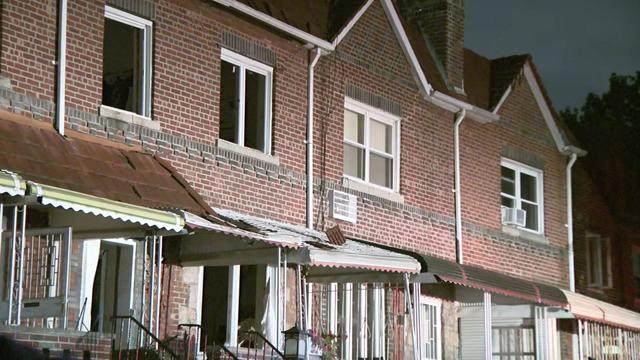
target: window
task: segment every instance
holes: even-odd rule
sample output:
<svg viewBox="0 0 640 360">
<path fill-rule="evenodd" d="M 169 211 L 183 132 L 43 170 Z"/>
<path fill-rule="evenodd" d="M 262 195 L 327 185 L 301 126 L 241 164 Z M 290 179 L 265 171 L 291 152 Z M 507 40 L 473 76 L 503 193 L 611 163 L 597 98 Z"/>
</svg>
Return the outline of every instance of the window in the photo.
<svg viewBox="0 0 640 360">
<path fill-rule="evenodd" d="M 345 103 L 344 122 L 344 165 L 343 169 L 345 177 L 396 191 L 399 189 L 399 160 L 399 118 L 392 115 L 348 99 Z"/>
<path fill-rule="evenodd" d="M 635 287 L 635 298 L 640 300 L 640 248 L 634 247 L 632 253 L 632 263 L 633 279 Z"/>
<path fill-rule="evenodd" d="M 106 5 L 105 14 L 103 52 L 103 77 L 102 104 L 111 107 L 135 113 L 144 116 L 150 116 L 151 102 L 151 40 L 152 22 Z"/>
<path fill-rule="evenodd" d="M 220 118 L 220 138 L 239 145 L 258 150 L 270 155 L 271 118 L 272 68 L 268 66 L 235 53 L 223 48 L 221 52 Z"/>
<path fill-rule="evenodd" d="M 526 211 L 525 220 L 525 224 L 522 228 L 526 230 L 541 234 L 544 228 L 543 225 L 543 175 L 542 171 L 514 161 L 503 159 L 501 163 L 501 203 L 502 207 L 520 209 Z"/>
<path fill-rule="evenodd" d="M 587 269 L 588 285 L 591 287 L 610 288 L 612 285 L 611 246 L 609 238 L 604 238 L 599 235 L 590 233 L 586 235 Z"/>
<path fill-rule="evenodd" d="M 493 360 L 536 360 L 535 352 L 534 328 L 510 327 L 494 327 L 492 337 L 493 342 L 492 347 Z"/>
<path fill-rule="evenodd" d="M 424 360 L 437 360 L 441 359 L 441 302 L 437 300 L 425 297 L 421 297 L 420 302 L 419 314 L 420 318 L 420 330 L 421 358 Z"/>
</svg>

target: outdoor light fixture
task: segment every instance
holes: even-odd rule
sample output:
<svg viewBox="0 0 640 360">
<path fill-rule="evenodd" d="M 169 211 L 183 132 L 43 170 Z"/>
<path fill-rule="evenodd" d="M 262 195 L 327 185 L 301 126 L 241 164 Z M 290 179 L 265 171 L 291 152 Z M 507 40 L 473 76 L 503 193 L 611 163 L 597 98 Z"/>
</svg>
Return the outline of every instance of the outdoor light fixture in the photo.
<svg viewBox="0 0 640 360">
<path fill-rule="evenodd" d="M 284 359 L 296 359 L 294 360 L 304 359 L 306 354 L 307 338 L 308 334 L 300 329 L 296 323 L 293 327 L 283 332 L 285 340 L 284 351 Z"/>
</svg>

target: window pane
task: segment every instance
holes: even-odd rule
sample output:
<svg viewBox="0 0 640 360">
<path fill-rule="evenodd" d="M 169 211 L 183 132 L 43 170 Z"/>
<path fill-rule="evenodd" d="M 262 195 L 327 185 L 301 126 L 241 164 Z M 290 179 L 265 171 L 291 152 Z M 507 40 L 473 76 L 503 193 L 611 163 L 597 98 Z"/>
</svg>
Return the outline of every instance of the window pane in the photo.
<svg viewBox="0 0 640 360">
<path fill-rule="evenodd" d="M 526 223 L 525 227 L 532 230 L 538 231 L 539 227 L 538 222 L 538 207 L 539 206 L 523 202 L 521 204 L 522 209 L 526 211 Z"/>
<path fill-rule="evenodd" d="M 364 144 L 364 115 L 349 110 L 345 110 L 344 134 L 344 138 L 360 144 Z"/>
<path fill-rule="evenodd" d="M 520 180 L 521 196 L 523 199 L 528 200 L 533 202 L 537 202 L 537 188 L 536 184 L 537 182 L 535 177 L 525 174 L 521 174 Z"/>
<path fill-rule="evenodd" d="M 370 170 L 369 177 L 369 181 L 374 184 L 390 188 L 394 187 L 393 186 L 393 160 L 388 158 L 384 157 L 371 153 L 370 155 L 369 164 Z"/>
<path fill-rule="evenodd" d="M 504 166 L 502 166 L 501 169 L 501 177 L 514 181 L 515 181 L 515 171 L 511 169 Z"/>
<path fill-rule="evenodd" d="M 144 30 L 133 27 L 111 19 L 105 18 L 103 49 L 103 80 L 102 103 L 107 106 L 142 114 L 143 56 Z"/>
<path fill-rule="evenodd" d="M 265 136 L 266 114 L 265 110 L 266 98 L 266 76 L 254 72 L 246 69 L 245 92 L 245 131 L 244 146 L 266 152 L 265 145 Z"/>
<path fill-rule="evenodd" d="M 370 140 L 370 147 L 376 150 L 390 154 L 392 153 L 392 127 L 383 123 L 373 120 L 371 120 L 369 124 Z"/>
<path fill-rule="evenodd" d="M 513 181 L 502 178 L 501 183 L 501 192 L 507 194 L 514 196 L 515 196 L 515 184 Z"/>
<path fill-rule="evenodd" d="M 348 144 L 344 144 L 344 174 L 354 177 L 356 177 L 364 180 L 364 150 Z"/>
<path fill-rule="evenodd" d="M 223 60 L 221 63 L 220 109 L 220 138 L 228 141 L 237 143 L 237 128 L 239 101 L 239 76 L 240 68 Z"/>
<path fill-rule="evenodd" d="M 511 198 L 507 198 L 509 197 L 502 196 L 501 199 L 501 205 L 506 207 L 513 208 L 514 206 L 514 200 Z"/>
</svg>

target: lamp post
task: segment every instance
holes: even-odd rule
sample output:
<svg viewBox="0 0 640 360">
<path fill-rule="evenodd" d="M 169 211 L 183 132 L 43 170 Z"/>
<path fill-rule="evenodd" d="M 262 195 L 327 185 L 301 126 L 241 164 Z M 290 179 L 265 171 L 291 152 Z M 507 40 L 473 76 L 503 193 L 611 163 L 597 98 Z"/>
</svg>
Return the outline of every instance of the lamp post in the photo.
<svg viewBox="0 0 640 360">
<path fill-rule="evenodd" d="M 293 327 L 283 332 L 285 341 L 284 348 L 284 359 L 291 360 L 297 360 L 304 359 L 306 355 L 307 338 L 308 334 L 300 329 L 296 323 Z"/>
</svg>

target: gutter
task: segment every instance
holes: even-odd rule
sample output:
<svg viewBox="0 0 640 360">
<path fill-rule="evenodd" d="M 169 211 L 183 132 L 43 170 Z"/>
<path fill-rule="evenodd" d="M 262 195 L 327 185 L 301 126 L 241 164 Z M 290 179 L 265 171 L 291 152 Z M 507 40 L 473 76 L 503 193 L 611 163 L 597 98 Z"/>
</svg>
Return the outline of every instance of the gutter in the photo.
<svg viewBox="0 0 640 360">
<path fill-rule="evenodd" d="M 430 93 L 432 94 L 425 97 L 426 100 L 446 110 L 453 112 L 458 112 L 462 110 L 466 111 L 468 117 L 473 120 L 483 123 L 488 123 L 500 120 L 500 116 L 497 114 L 478 107 L 435 90 Z"/>
<path fill-rule="evenodd" d="M 455 188 L 454 192 L 455 198 L 455 229 L 456 251 L 456 259 L 459 264 L 463 264 L 462 237 L 462 225 L 461 202 L 460 166 L 459 132 L 460 124 L 464 121 L 466 114 L 466 109 L 461 109 L 456 116 L 456 119 L 454 125 L 454 157 L 455 175 L 454 184 Z"/>
<path fill-rule="evenodd" d="M 259 20 L 305 43 L 309 43 L 315 47 L 330 52 L 336 48 L 332 43 L 298 29 L 284 22 L 274 18 L 236 0 L 211 0 L 220 5 L 233 9 L 251 17 Z"/>
<path fill-rule="evenodd" d="M 58 56 L 57 60 L 56 89 L 55 127 L 59 134 L 64 136 L 65 105 L 66 83 L 66 58 L 67 24 L 67 0 L 59 0 L 58 23 L 58 35 L 57 48 Z"/>
</svg>

